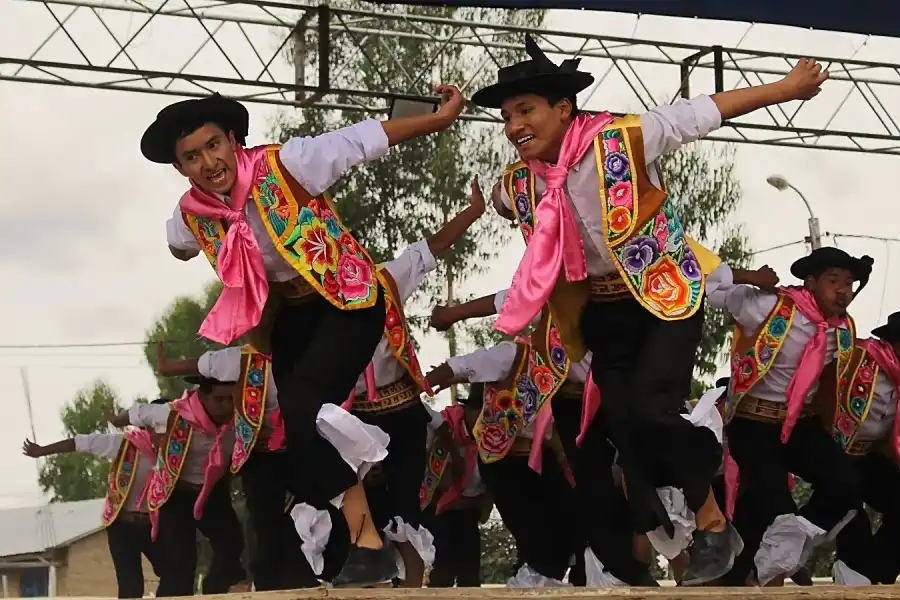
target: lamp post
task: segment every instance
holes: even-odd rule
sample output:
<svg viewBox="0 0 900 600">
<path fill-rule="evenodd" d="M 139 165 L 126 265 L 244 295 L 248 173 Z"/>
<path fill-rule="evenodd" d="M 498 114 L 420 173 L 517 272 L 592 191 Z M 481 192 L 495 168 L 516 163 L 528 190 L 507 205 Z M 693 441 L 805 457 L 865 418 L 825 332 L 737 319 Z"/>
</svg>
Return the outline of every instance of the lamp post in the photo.
<svg viewBox="0 0 900 600">
<path fill-rule="evenodd" d="M 797 193 L 805 204 L 809 214 L 808 226 L 809 232 L 809 241 L 813 251 L 821 247 L 821 236 L 819 222 L 812 209 L 810 204 L 803 194 L 787 180 L 784 176 L 773 174 L 766 178 L 767 183 L 780 191 L 790 189 Z"/>
</svg>

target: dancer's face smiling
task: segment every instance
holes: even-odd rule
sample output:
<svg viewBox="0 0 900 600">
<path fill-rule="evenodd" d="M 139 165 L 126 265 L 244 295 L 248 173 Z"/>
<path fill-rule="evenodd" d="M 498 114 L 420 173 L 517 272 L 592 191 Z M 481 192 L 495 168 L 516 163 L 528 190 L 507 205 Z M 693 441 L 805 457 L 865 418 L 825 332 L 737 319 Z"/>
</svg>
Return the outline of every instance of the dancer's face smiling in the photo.
<svg viewBox="0 0 900 600">
<path fill-rule="evenodd" d="M 232 134 L 227 134 L 218 125 L 209 122 L 193 132 L 176 141 L 176 169 L 183 175 L 191 179 L 205 191 L 212 194 L 226 195 L 230 193 L 236 178 L 236 160 L 234 152 L 235 141 Z"/>
<path fill-rule="evenodd" d="M 522 160 L 533 160 L 538 159 L 553 163 L 557 162 L 560 149 L 572 115 L 572 103 L 564 98 L 552 104 L 544 97 L 533 94 L 526 94 L 507 99 L 501 106 L 501 115 L 505 124 L 505 134 L 518 151 Z"/>
</svg>

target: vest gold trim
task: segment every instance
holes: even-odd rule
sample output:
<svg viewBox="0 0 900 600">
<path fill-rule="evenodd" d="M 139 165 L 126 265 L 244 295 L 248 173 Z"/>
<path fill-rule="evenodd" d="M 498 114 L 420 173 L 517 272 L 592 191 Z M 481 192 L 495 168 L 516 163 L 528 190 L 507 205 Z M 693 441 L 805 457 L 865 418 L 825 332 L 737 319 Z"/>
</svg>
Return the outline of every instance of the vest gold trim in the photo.
<svg viewBox="0 0 900 600">
<path fill-rule="evenodd" d="M 353 411 L 368 413 L 378 413 L 400 408 L 419 397 L 418 387 L 409 376 L 405 376 L 398 381 L 377 389 L 377 400 L 369 401 L 365 394 L 356 395 L 351 406 Z"/>
</svg>

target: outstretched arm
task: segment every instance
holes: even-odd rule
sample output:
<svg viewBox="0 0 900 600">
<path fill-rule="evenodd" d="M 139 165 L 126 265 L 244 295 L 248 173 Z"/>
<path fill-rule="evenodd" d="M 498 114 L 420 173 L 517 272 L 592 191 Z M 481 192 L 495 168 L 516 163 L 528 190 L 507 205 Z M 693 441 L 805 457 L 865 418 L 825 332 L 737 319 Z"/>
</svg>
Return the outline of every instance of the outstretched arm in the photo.
<svg viewBox="0 0 900 600">
<path fill-rule="evenodd" d="M 438 305 L 433 308 L 430 320 L 431 326 L 438 331 L 446 331 L 457 322 L 477 318 L 492 316 L 497 313 L 505 298 L 505 290 L 500 292 L 455 305 L 450 306 Z"/>
<path fill-rule="evenodd" d="M 168 360 L 165 355 L 164 346 L 164 342 L 157 342 L 156 365 L 158 374 L 164 376 L 180 376 L 199 375 L 198 359 Z"/>
<path fill-rule="evenodd" d="M 439 85 L 434 88 L 435 93 L 441 94 L 441 107 L 436 113 L 383 121 L 382 126 L 388 139 L 388 144 L 392 147 L 403 142 L 419 137 L 439 132 L 450 126 L 461 114 L 466 102 L 460 91 L 456 86 L 448 85 Z"/>
<path fill-rule="evenodd" d="M 23 445 L 23 454 L 33 458 L 73 452 L 84 452 L 113 461 L 118 454 L 123 438 L 121 433 L 99 433 L 79 434 L 72 438 L 62 440 L 46 446 L 41 446 L 26 439 Z"/>
<path fill-rule="evenodd" d="M 485 200 L 476 175 L 471 185 L 470 198 L 470 204 L 427 240 L 430 251 L 434 255 L 440 254 L 452 247 L 465 233 L 472 224 L 485 213 Z"/>
<path fill-rule="evenodd" d="M 821 86 L 830 76 L 815 60 L 803 59 L 781 80 L 774 83 L 722 92 L 713 95 L 712 98 L 724 120 L 735 118 L 765 107 L 793 100 L 810 100 L 821 92 Z"/>
<path fill-rule="evenodd" d="M 768 265 L 755 270 L 732 269 L 726 263 L 722 263 L 707 277 L 706 286 L 707 296 L 710 306 L 726 310 L 739 325 L 754 331 L 765 321 L 777 302 L 776 287 L 779 280 L 777 275 Z"/>
<path fill-rule="evenodd" d="M 52 455 L 66 453 L 71 453 L 76 451 L 74 438 L 69 438 L 44 446 L 35 443 L 27 439 L 23 443 L 22 451 L 23 455 L 33 458 L 37 458 Z"/>
</svg>

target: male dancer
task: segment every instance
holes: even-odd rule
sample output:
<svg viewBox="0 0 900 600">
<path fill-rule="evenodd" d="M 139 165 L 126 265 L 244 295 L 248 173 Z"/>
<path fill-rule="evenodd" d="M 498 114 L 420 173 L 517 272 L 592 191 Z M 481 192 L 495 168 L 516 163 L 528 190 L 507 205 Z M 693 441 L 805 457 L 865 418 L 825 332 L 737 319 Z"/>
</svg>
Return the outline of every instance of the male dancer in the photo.
<svg viewBox="0 0 900 600">
<path fill-rule="evenodd" d="M 567 415 L 558 406 L 579 406 L 589 362 L 570 363 L 560 345 L 556 329 L 546 311 L 529 339 L 506 342 L 462 356 L 454 357 L 428 373 L 428 381 L 434 385 L 444 386 L 460 381 L 485 383 L 483 407 L 473 430 L 479 452 L 479 470 L 505 523 L 516 540 L 523 566 L 508 585 L 528 587 L 560 585 L 573 556 L 585 552 L 588 586 L 620 583 L 604 571 L 605 564 L 597 560 L 595 553 L 584 550 L 586 536 L 581 531 L 581 518 L 587 513 L 577 489 L 574 494 L 566 475 L 567 455 L 552 434 L 551 422 L 559 414 Z M 500 305 L 505 295 L 502 291 L 494 299 Z M 595 540 L 590 538 L 590 551 L 594 548 Z"/>
<path fill-rule="evenodd" d="M 821 418 L 807 408 L 820 386 L 823 402 L 836 403 L 836 383 L 847 369 L 853 349 L 853 323 L 846 311 L 852 299 L 866 286 L 873 262 L 869 256 L 857 259 L 834 247 L 817 249 L 791 266 L 792 275 L 803 281 L 803 287 L 776 288 L 778 277 L 768 266 L 754 271 L 734 270 L 722 263 L 708 279 L 707 291 L 711 305 L 727 310 L 739 325 L 732 358 L 731 390 L 726 415 L 729 452 L 739 467 L 744 494 L 759 501 L 741 503 L 756 514 L 749 522 L 767 523 L 767 530 L 742 531 L 748 537 L 745 552 L 753 552 L 758 581 L 762 586 L 793 573 L 805 560 L 804 555 L 829 532 L 837 529 L 845 515 L 859 505 L 858 478 L 852 464 L 824 429 Z M 788 474 L 794 473 L 831 498 L 838 510 L 814 515 L 803 511 L 799 517 L 788 484 Z M 820 376 L 824 382 L 834 379 L 831 385 L 819 385 Z M 861 281 L 858 291 L 853 290 L 854 281 Z"/>
<path fill-rule="evenodd" d="M 442 108 L 434 114 L 380 122 L 371 120 L 315 137 L 297 137 L 282 146 L 243 147 L 249 128 L 249 114 L 241 104 L 217 94 L 204 99 L 179 102 L 163 109 L 141 139 L 141 151 L 150 162 L 172 165 L 192 182 L 166 226 L 171 254 L 185 261 L 204 251 L 226 288 L 201 328 L 200 334 L 226 345 L 255 328 L 253 345 L 272 354 L 273 375 L 279 387 L 290 463 L 298 483 L 307 493 L 300 510 L 323 511 L 330 502 L 341 506 L 354 539 L 342 579 L 348 585 L 380 582 L 393 576 L 396 568 L 371 520 L 359 474 L 316 432 L 316 418 L 323 405 L 342 403 L 365 368 L 384 332 L 384 297 L 371 259 L 342 223 L 326 190 L 354 165 L 382 157 L 392 145 L 445 129 L 459 116 L 465 101 L 454 86 L 439 86 L 434 90 L 443 96 Z"/>
<path fill-rule="evenodd" d="M 689 508 L 697 515 L 697 533 L 685 585 L 707 582 L 728 571 L 739 543 L 717 507 L 707 501 L 710 482 L 720 463 L 721 448 L 710 431 L 687 422 L 679 414 L 690 389 L 696 347 L 702 336 L 704 273 L 710 271 L 709 255 L 687 238 L 653 163 L 661 155 L 707 135 L 725 121 L 773 104 L 815 96 L 827 76 L 815 62 L 803 60 L 779 83 L 723 92 L 656 108 L 641 116 L 616 119 L 607 113 L 591 116 L 577 112 L 576 94 L 593 83 L 592 75 L 577 70 L 579 60 L 568 60 L 558 67 L 528 37 L 525 48 L 531 60 L 500 69 L 497 83 L 477 92 L 471 100 L 479 106 L 501 109 L 507 138 L 515 145 L 522 160 L 505 171 L 503 204 L 517 217 L 528 247 L 495 328 L 515 336 L 549 301 L 571 360 L 579 361 L 588 349 L 593 352 L 592 374 L 603 399 L 599 422 L 618 451 L 628 487 L 628 505 L 638 534 L 665 525 L 670 536 L 672 528 L 655 488 L 668 484 L 683 490 Z M 607 515 L 612 530 L 618 517 L 606 498 L 597 497 L 597 512 Z M 608 460 L 596 457 L 589 473 L 575 473 L 576 482 L 608 469 Z"/>
<path fill-rule="evenodd" d="M 428 415 L 420 398 L 421 391 L 432 394 L 419 365 L 414 344 L 404 313 L 404 305 L 420 286 L 426 275 L 437 267 L 435 257 L 453 246 L 485 211 L 485 201 L 476 177 L 471 185 L 470 205 L 451 220 L 434 235 L 410 245 L 399 257 L 378 267 L 377 276 L 385 293 L 386 311 L 383 335 L 372 358 L 374 381 L 368 383 L 365 376 L 359 376 L 351 406 L 351 412 L 364 422 L 378 427 L 390 436 L 387 456 L 381 464 L 382 480 L 378 485 L 367 487 L 375 523 L 396 546 L 405 563 L 403 587 L 422 587 L 426 565 L 430 568 L 435 552 L 432 534 L 422 525 L 419 498 L 426 448 Z M 344 580 L 336 579 L 334 585 L 341 585 Z M 379 496 L 377 501 L 372 497 L 373 493 Z"/>
<path fill-rule="evenodd" d="M 83 434 L 45 446 L 41 446 L 26 439 L 23 445 L 23 454 L 33 458 L 73 452 L 86 452 L 111 461 L 108 479 L 108 486 L 102 521 L 107 530 L 108 544 L 116 575 L 119 598 L 141 598 L 144 594 L 144 580 L 141 555 L 145 556 L 159 575 L 164 558 L 158 545 L 152 542 L 146 499 L 149 476 L 156 461 L 157 451 L 152 439 L 152 432 L 145 429 L 129 429 L 123 432 Z"/>
<path fill-rule="evenodd" d="M 833 437 L 850 457 L 860 477 L 862 501 L 882 514 L 882 524 L 873 536 L 870 520 L 862 505 L 857 506 L 856 516 L 837 536 L 837 560 L 834 565 L 835 583 L 868 584 L 894 584 L 900 567 L 900 470 L 897 465 L 900 454 L 900 421 L 896 418 L 900 397 L 900 313 L 893 313 L 885 324 L 873 330 L 873 339 L 858 340 L 840 389 L 838 403 L 824 406 L 823 422 L 833 424 Z M 805 509 L 816 513 L 831 508 L 839 513 L 844 508 L 839 502 L 835 504 L 822 490 L 816 490 Z M 839 520 L 844 514 L 834 514 Z"/>
<path fill-rule="evenodd" d="M 319 582 L 310 565 L 324 562 L 309 546 L 310 559 L 304 557 L 302 541 L 289 514 L 285 509 L 287 498 L 300 494 L 303 490 L 292 490 L 291 470 L 283 448 L 284 434 L 278 401 L 278 393 L 272 379 L 269 358 L 249 345 L 206 352 L 197 359 L 169 360 L 165 358 L 163 344 L 157 346 L 157 372 L 164 376 L 201 377 L 237 386 L 233 425 L 235 433 L 235 445 L 231 460 L 231 474 L 240 474 L 251 524 L 257 541 L 251 568 L 255 590 L 260 591 L 317 587 Z M 335 564 L 340 569 L 345 556 L 331 556 L 326 547 L 324 564 Z M 327 414 L 323 420 L 326 427 L 339 427 L 342 423 L 333 423 Z M 333 507 L 329 507 L 332 523 L 340 521 Z M 309 540 L 312 536 L 311 527 L 305 527 L 303 535 Z M 339 543 L 330 549 L 341 555 Z M 324 573 L 323 578 L 330 579 L 336 573 Z"/>
<path fill-rule="evenodd" d="M 429 573 L 429 587 L 480 587 L 481 543 L 479 524 L 486 522 L 493 505 L 478 469 L 477 446 L 471 434 L 483 406 L 483 383 L 470 384 L 469 395 L 457 397 L 457 402 L 438 412 L 426 405 L 430 414 L 428 456 L 420 494 L 424 520 L 434 535 L 435 556 L 433 566 Z"/>
<path fill-rule="evenodd" d="M 243 578 L 244 572 L 240 562 L 244 543 L 242 529 L 231 502 L 228 467 L 234 444 L 234 436 L 231 424 L 233 417 L 233 384 L 203 379 L 198 388 L 173 403 L 144 405 L 138 404 L 111 419 L 112 424 L 119 427 L 130 425 L 165 430 L 148 488 L 148 503 L 152 535 L 166 559 L 156 596 L 192 596 L 197 561 L 196 546 L 197 528 L 208 539 L 213 551 L 213 558 L 202 584 L 203 594 L 225 593 Z"/>
</svg>

